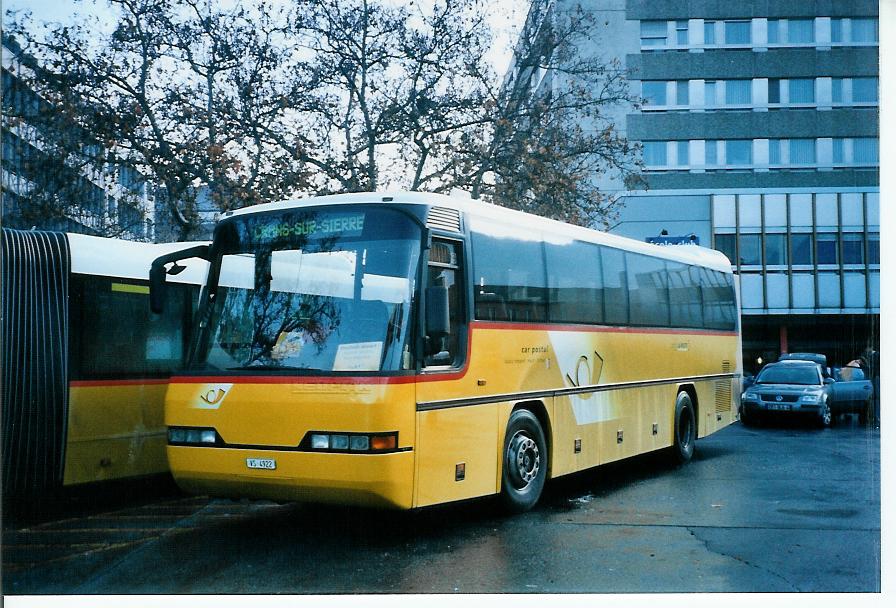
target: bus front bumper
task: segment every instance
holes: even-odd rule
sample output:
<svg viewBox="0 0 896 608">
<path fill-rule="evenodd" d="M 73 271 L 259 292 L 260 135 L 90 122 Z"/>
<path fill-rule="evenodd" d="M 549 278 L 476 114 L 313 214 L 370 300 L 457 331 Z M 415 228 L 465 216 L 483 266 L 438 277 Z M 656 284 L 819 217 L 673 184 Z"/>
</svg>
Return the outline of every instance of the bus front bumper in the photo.
<svg viewBox="0 0 896 608">
<path fill-rule="evenodd" d="M 340 504 L 405 509 L 413 508 L 414 455 L 412 450 L 382 454 L 352 454 L 173 446 L 168 445 L 167 452 L 170 468 L 177 484 L 188 493 L 223 497 Z M 274 469 L 248 468 L 249 459 L 275 461 Z"/>
</svg>

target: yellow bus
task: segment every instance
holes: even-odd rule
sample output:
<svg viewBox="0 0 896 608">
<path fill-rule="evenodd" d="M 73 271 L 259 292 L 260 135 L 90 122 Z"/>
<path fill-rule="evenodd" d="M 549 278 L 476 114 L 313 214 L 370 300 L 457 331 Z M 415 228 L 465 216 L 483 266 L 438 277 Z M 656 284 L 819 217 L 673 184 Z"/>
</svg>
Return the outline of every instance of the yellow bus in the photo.
<svg viewBox="0 0 896 608">
<path fill-rule="evenodd" d="M 164 389 L 171 371 L 182 365 L 200 285 L 207 273 L 207 263 L 199 258 L 179 267 L 183 270 L 172 278 L 170 305 L 164 316 L 150 315 L 148 275 L 151 263 L 162 253 L 185 250 L 190 244 L 157 245 L 59 232 L 2 229 L 2 332 L 2 484 L 4 498 L 41 498 L 63 487 L 167 472 L 166 431 L 163 421 Z"/>
<path fill-rule="evenodd" d="M 510 511 L 524 511 L 536 504 L 546 480 L 649 451 L 667 449 L 680 463 L 691 459 L 695 441 L 724 427 L 737 418 L 741 371 L 738 302 L 730 263 L 721 253 L 694 246 L 660 247 L 471 200 L 407 192 L 341 195 L 262 205 L 231 212 L 218 223 L 209 253 L 210 271 L 201 299 L 188 372 L 173 376 L 166 399 L 169 462 L 175 480 L 186 492 L 219 496 L 355 504 L 409 509 L 497 494 Z M 162 290 L 168 256 L 154 264 L 152 289 Z"/>
</svg>

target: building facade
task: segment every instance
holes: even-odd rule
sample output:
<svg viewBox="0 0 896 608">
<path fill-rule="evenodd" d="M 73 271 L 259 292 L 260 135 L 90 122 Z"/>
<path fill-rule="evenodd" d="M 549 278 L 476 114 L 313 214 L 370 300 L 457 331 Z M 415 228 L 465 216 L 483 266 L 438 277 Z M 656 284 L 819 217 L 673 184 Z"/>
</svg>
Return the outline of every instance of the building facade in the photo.
<svg viewBox="0 0 896 608">
<path fill-rule="evenodd" d="M 577 6 L 595 14 L 601 48 L 581 50 L 626 62 L 633 92 L 644 100 L 641 105 L 613 109 L 628 138 L 642 144 L 646 189 L 634 192 L 608 179 L 601 187 L 622 197 L 625 205 L 612 231 L 641 240 L 667 231 L 671 235 L 697 234 L 700 244 L 725 252 L 740 277 L 745 369 L 752 370 L 782 352 L 812 351 L 825 353 L 833 363 L 847 363 L 870 347 L 879 350 L 880 283 L 878 4 L 867 0 L 742 0 L 736 3 L 707 0 L 559 0 L 534 4 L 553 5 L 553 10 L 570 10 Z"/>
<path fill-rule="evenodd" d="M 86 159 L 103 157 L 102 148 L 79 133 L 76 127 L 54 122 L 55 109 L 27 84 L 38 68 L 11 37 L 3 35 L 1 57 L 2 118 L 0 125 L 2 148 L 0 155 L 0 194 L 2 198 L 2 221 L 4 226 L 25 229 L 35 228 L 143 240 L 154 239 L 152 193 L 143 175 L 130 168 Z"/>
</svg>

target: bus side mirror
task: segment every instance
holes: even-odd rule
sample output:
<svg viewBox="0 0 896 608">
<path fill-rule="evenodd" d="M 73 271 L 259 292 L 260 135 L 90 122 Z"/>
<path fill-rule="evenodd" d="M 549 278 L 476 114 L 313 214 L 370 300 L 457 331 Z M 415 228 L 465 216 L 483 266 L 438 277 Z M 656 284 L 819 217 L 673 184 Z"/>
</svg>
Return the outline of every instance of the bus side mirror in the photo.
<svg viewBox="0 0 896 608">
<path fill-rule="evenodd" d="M 426 288 L 426 311 L 425 309 L 426 334 L 431 338 L 440 338 L 450 335 L 450 326 L 449 303 L 448 288 L 445 286 L 433 286 Z"/>
<path fill-rule="evenodd" d="M 153 263 L 150 270 L 150 307 L 152 312 L 158 314 L 163 312 L 167 294 L 167 290 L 166 277 L 167 273 L 164 264 Z"/>
</svg>

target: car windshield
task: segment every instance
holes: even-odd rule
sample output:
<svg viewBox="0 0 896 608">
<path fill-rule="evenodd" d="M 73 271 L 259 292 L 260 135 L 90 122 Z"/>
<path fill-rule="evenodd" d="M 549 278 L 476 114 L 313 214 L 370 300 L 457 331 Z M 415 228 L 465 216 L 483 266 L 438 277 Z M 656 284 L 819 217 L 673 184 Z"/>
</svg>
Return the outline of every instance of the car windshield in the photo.
<svg viewBox="0 0 896 608">
<path fill-rule="evenodd" d="M 774 384 L 817 385 L 821 383 L 819 374 L 817 368 L 808 366 L 769 366 L 763 369 L 759 374 L 756 380 L 757 383 Z"/>
<path fill-rule="evenodd" d="M 410 315 L 420 251 L 420 230 L 410 218 L 392 209 L 331 208 L 234 217 L 215 234 L 220 256 L 215 260 L 218 280 L 206 323 L 202 329 L 193 368 L 203 370 L 293 370 L 352 372 L 401 370 L 410 368 L 409 339 Z"/>
</svg>

